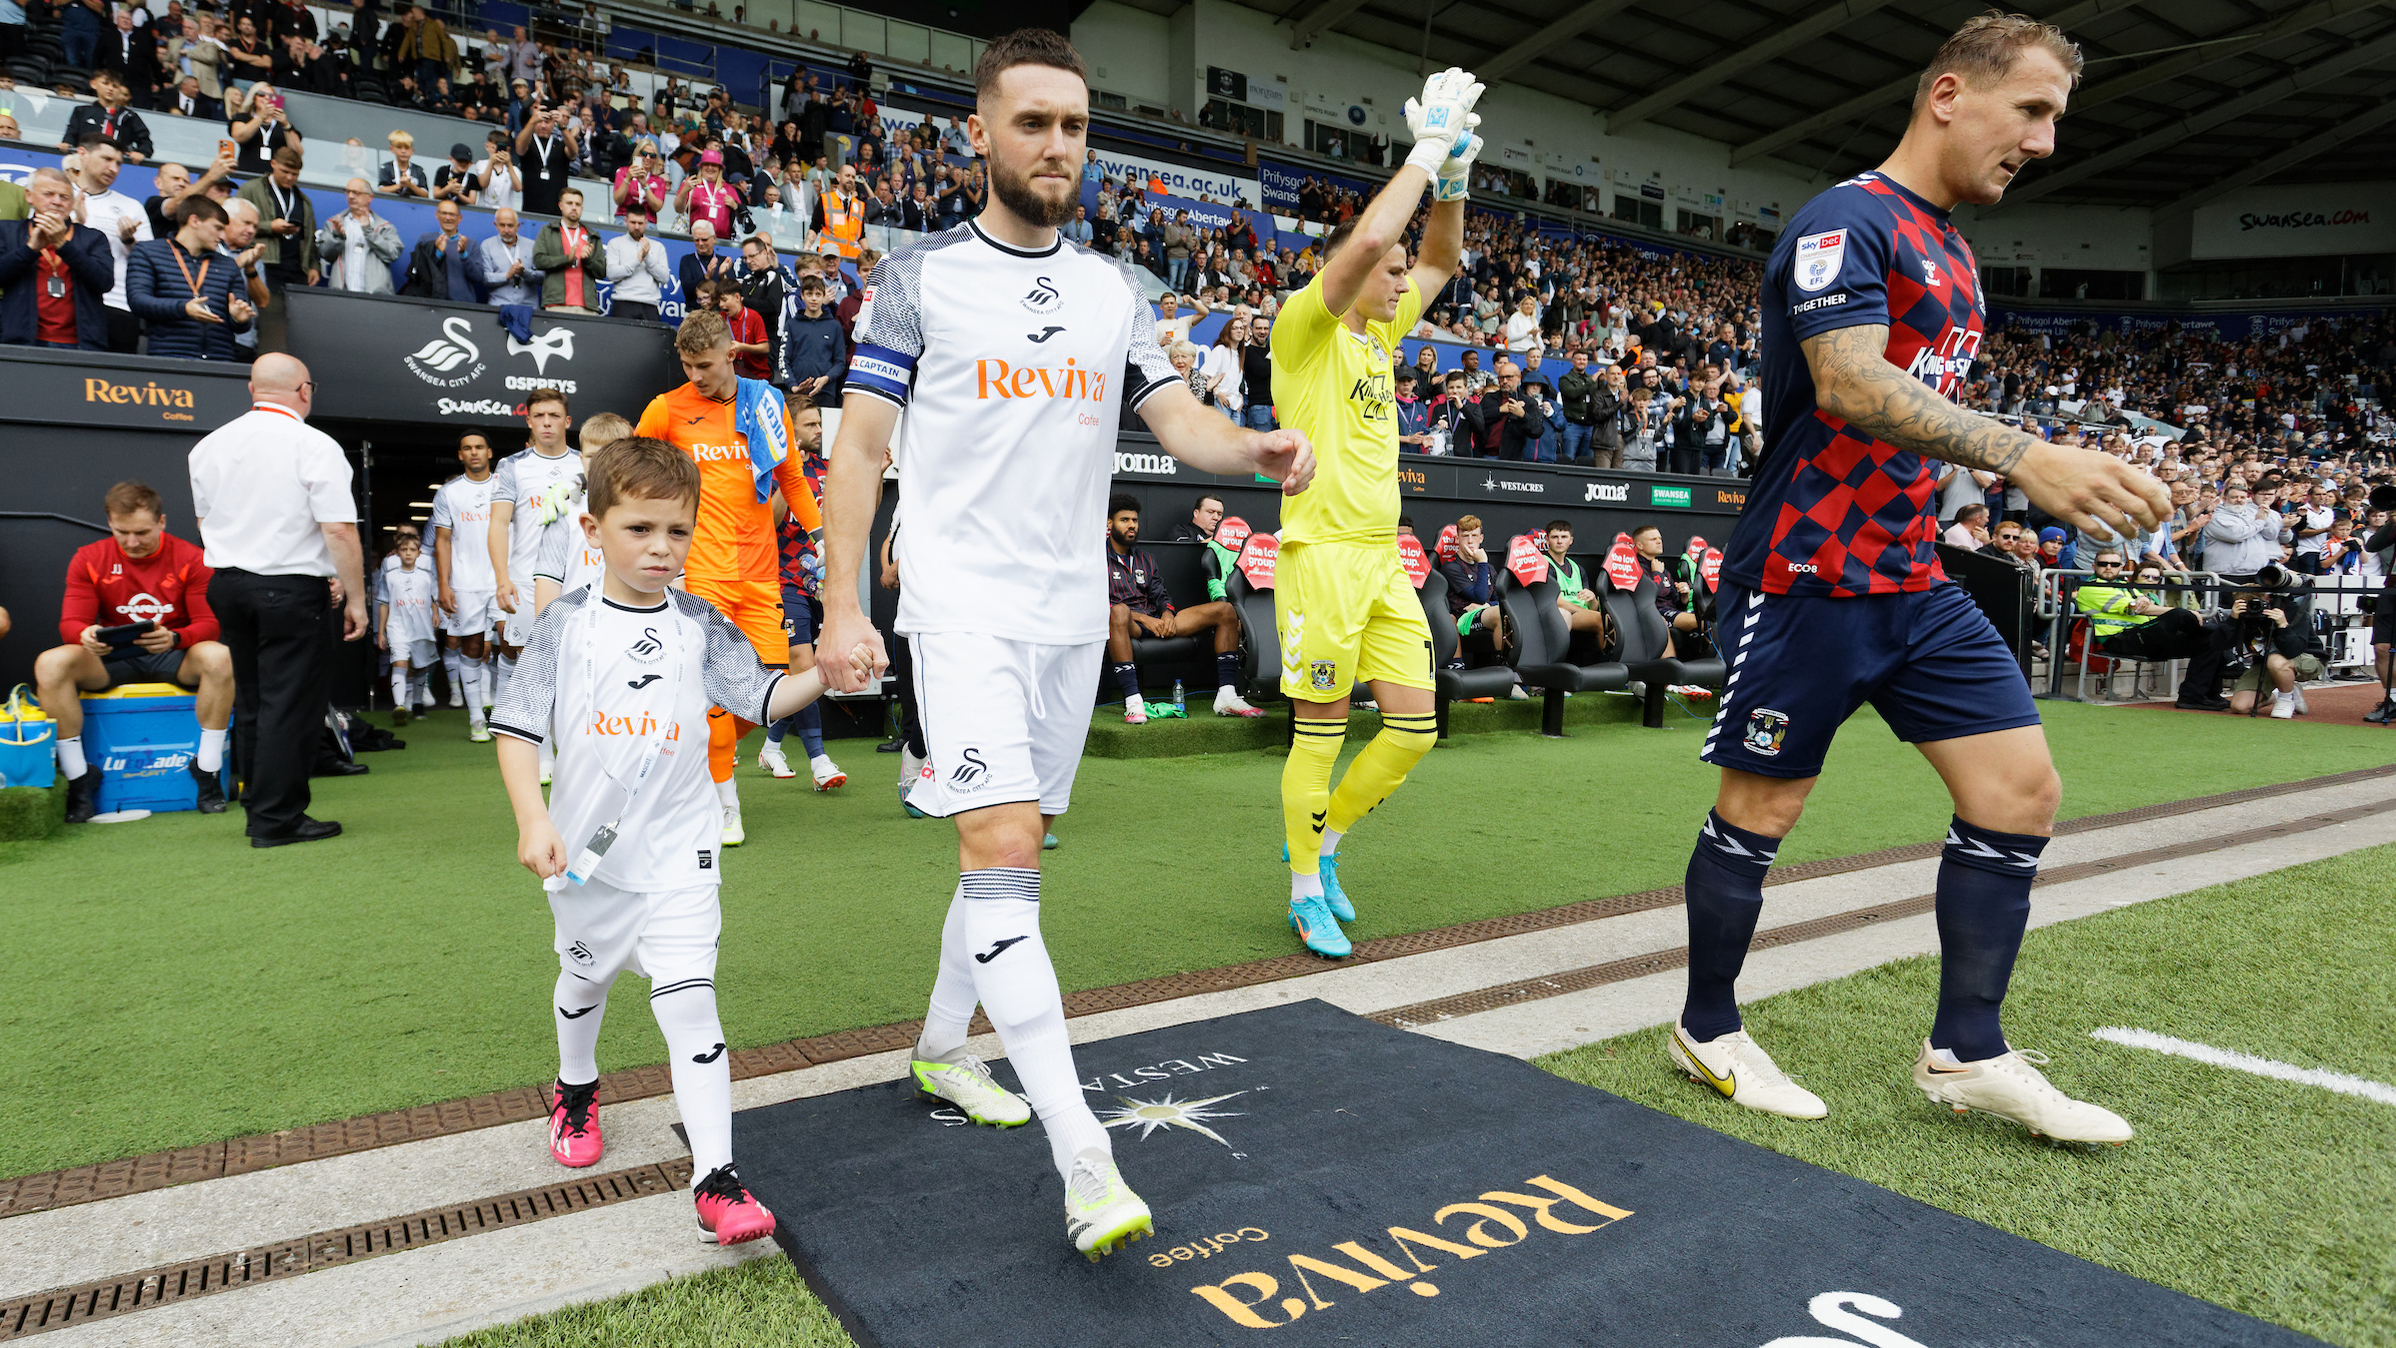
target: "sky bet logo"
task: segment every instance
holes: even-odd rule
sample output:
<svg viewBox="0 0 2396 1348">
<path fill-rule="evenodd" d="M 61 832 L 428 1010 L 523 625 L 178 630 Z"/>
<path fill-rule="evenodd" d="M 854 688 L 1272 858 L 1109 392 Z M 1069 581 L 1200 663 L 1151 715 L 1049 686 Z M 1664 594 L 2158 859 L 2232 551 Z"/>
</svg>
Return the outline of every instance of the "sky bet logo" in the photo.
<svg viewBox="0 0 2396 1348">
<path fill-rule="evenodd" d="M 1104 401 L 1106 374 L 1077 366 L 1073 358 L 1068 358 L 1062 367 L 1021 366 L 1012 368 L 1004 359 L 977 359 L 975 370 L 977 400 L 1039 398 Z"/>
</svg>

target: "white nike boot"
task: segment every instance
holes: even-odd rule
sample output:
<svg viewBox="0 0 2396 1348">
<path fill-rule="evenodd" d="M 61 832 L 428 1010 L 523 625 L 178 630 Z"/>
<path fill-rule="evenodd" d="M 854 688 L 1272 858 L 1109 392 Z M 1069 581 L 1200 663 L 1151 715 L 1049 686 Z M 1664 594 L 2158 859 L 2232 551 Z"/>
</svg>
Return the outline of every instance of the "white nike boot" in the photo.
<svg viewBox="0 0 2396 1348">
<path fill-rule="evenodd" d="M 1694 1041 L 1677 1022 L 1668 1032 L 1668 1055 L 1679 1070 L 1737 1104 L 1757 1111 L 1798 1119 L 1818 1119 L 1827 1116 L 1827 1107 L 1819 1097 L 1792 1082 L 1743 1028 L 1704 1042 Z"/>
<path fill-rule="evenodd" d="M 1978 1110 L 2019 1123 L 2032 1133 L 2070 1142 L 2122 1144 L 2135 1136 L 2129 1123 L 2102 1106 L 2072 1099 L 2051 1084 L 2035 1064 L 2047 1063 L 2047 1055 L 2033 1050 L 2011 1050 L 1997 1057 L 1968 1063 L 1949 1064 L 1941 1060 L 1925 1039 L 1913 1070 L 1913 1081 L 1931 1102 L 1950 1106 L 1956 1114 Z"/>
<path fill-rule="evenodd" d="M 759 767 L 774 778 L 790 778 L 796 776 L 796 771 L 791 766 L 780 743 L 769 739 L 758 753 Z"/>
<path fill-rule="evenodd" d="M 1261 717 L 1264 712 L 1245 701 L 1230 684 L 1219 686 L 1214 702 L 1213 710 L 1216 715 L 1249 718 Z"/>
</svg>

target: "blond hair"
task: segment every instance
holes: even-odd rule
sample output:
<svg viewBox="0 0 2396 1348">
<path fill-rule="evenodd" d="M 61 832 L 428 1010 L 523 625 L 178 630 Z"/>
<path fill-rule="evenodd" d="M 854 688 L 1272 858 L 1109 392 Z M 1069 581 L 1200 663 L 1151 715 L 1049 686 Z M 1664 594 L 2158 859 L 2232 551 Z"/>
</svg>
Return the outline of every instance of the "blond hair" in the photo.
<svg viewBox="0 0 2396 1348">
<path fill-rule="evenodd" d="M 587 418 L 580 431 L 580 442 L 596 449 L 602 449 L 618 440 L 631 436 L 634 430 L 633 425 L 621 415 L 610 412 L 603 412 Z"/>
<path fill-rule="evenodd" d="M 393 130 L 387 136 L 387 144 L 394 146 L 406 145 L 412 148 L 414 143 L 412 134 L 405 130 Z"/>
<path fill-rule="evenodd" d="M 1200 349 L 1193 343 L 1185 338 L 1174 342 L 1168 349 L 1168 359 L 1187 357 L 1194 365 L 1200 357 Z"/>
<path fill-rule="evenodd" d="M 1974 88 L 1985 88 L 2008 77 L 2022 52 L 2035 46 L 2049 52 L 2066 71 L 2072 88 L 2078 87 L 2085 62 L 2079 47 L 2054 25 L 2023 15 L 1992 10 L 1970 19 L 1941 45 L 1918 80 L 1912 107 L 1920 110 L 1939 76 L 1952 72 Z"/>
<path fill-rule="evenodd" d="M 729 344 L 731 340 L 730 330 L 722 314 L 709 307 L 690 311 L 677 329 L 675 346 L 678 353 L 695 356 Z"/>
</svg>

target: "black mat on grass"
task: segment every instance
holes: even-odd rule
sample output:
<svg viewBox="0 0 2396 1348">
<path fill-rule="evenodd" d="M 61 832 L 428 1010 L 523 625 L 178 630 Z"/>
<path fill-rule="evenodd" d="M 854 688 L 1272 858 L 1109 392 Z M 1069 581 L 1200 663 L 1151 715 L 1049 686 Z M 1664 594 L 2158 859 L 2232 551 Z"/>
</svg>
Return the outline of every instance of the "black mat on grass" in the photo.
<svg viewBox="0 0 2396 1348">
<path fill-rule="evenodd" d="M 865 1348 L 1143 1344 L 1702 1345 L 1706 1348 L 1900 1348 L 2298 1345 L 2312 1340 L 1543 1072 L 1515 1059 L 1384 1027 L 1316 1000 L 1081 1045 L 1075 1051 L 1090 1103 L 1109 1124 L 1120 1169 L 1156 1212 L 1157 1234 L 1093 1266 L 1064 1242 L 1061 1188 L 1038 1124 L 1000 1133 L 917 1101 L 910 1083 L 894 1082 L 738 1113 L 734 1133 L 744 1180 L 779 1217 L 779 1243 Z"/>
</svg>

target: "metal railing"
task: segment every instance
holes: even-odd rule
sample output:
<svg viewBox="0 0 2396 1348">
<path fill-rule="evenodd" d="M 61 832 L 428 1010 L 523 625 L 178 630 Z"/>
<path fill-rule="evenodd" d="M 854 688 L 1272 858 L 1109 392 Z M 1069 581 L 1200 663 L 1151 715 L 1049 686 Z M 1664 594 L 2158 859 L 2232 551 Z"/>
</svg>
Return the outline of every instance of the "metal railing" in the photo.
<svg viewBox="0 0 2396 1348">
<path fill-rule="evenodd" d="M 2091 615 L 2075 606 L 2077 589 L 2098 578 L 2090 568 L 2042 568 L 2037 575 L 2035 617 L 2048 625 L 2046 697 L 2087 701 L 2091 663 L 2100 660 L 2110 663 L 2100 675 L 2099 697 L 2111 696 L 2113 671 L 2126 664 L 2133 669 L 2132 695 L 2138 692 L 2137 672 L 2148 665 L 2161 664 L 2173 681 L 2184 672 L 2185 660 L 2158 662 L 2094 651 L 2093 624 L 2089 643 L 2077 661 L 2074 691 L 2065 692 L 2065 665 L 2072 622 Z M 2373 670 L 2370 617 L 2361 601 L 2380 595 L 2388 582 L 2386 577 L 2336 572 L 2302 577 L 2316 633 L 2331 652 L 2325 663 L 2329 670 Z M 2254 588 L 2214 572 L 2172 572 L 2160 585 L 2139 585 L 2119 575 L 2103 578 L 2110 587 L 2142 593 L 2163 592 L 2168 606 L 2186 608 L 2205 621 L 2224 614 L 2223 596 Z"/>
</svg>

